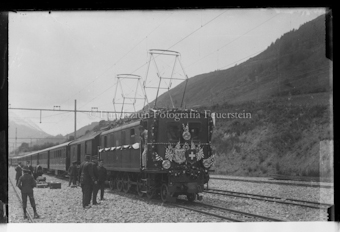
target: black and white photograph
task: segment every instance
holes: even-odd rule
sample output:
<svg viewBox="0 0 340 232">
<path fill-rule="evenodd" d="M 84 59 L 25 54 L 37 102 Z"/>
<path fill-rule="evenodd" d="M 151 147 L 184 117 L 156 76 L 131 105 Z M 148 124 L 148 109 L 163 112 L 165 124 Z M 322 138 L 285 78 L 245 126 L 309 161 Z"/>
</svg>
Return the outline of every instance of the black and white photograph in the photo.
<svg viewBox="0 0 340 232">
<path fill-rule="evenodd" d="M 278 232 L 288 224 L 290 229 L 305 226 L 313 231 L 335 230 L 334 215 L 334 141 L 333 118 L 333 73 L 331 13 L 327 7 L 239 8 L 120 10 L 18 11 L 8 13 L 8 151 L 8 202 L 2 201 L 2 215 L 7 218 L 7 228 L 24 229 L 23 225 L 54 223 L 68 230 L 77 224 L 85 230 L 94 231 L 109 225 L 124 230 L 125 224 L 135 231 L 159 228 L 168 231 L 172 228 L 192 231 L 254 229 L 265 231 L 268 224 Z"/>
</svg>

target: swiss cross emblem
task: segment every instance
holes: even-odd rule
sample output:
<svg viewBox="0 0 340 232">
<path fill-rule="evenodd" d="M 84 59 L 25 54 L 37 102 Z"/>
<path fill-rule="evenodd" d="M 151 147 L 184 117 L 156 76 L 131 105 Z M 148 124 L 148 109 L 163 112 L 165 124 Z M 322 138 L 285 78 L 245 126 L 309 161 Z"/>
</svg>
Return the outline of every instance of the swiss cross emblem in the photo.
<svg viewBox="0 0 340 232">
<path fill-rule="evenodd" d="M 187 162 L 192 163 L 193 163 L 197 161 L 196 154 L 196 150 L 192 149 L 190 149 L 186 151 L 186 158 Z"/>
</svg>

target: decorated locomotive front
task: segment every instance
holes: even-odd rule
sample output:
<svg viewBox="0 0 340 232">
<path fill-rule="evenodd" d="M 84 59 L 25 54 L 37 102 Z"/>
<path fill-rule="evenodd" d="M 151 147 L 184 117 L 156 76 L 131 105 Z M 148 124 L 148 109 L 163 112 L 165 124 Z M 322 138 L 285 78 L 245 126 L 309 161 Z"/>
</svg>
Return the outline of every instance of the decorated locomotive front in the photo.
<svg viewBox="0 0 340 232">
<path fill-rule="evenodd" d="M 167 178 L 163 178 L 163 184 L 161 188 L 161 195 L 162 199 L 170 196 L 175 197 L 179 195 L 186 195 L 190 201 L 195 200 L 199 193 L 204 191 L 204 184 L 208 182 L 209 176 L 208 172 L 214 161 L 214 157 L 212 154 L 210 144 L 213 126 L 213 122 L 209 112 L 199 112 L 195 110 L 154 110 L 150 116 L 150 123 L 148 135 L 148 150 L 149 158 L 148 165 L 151 169 L 155 169 L 163 171 L 167 174 Z"/>
</svg>

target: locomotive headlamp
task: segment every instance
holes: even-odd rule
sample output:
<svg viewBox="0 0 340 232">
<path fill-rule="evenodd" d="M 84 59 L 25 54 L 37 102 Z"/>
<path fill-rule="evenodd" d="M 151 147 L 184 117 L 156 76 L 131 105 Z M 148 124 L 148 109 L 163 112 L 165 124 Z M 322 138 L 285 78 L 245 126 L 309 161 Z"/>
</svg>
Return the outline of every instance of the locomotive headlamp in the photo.
<svg viewBox="0 0 340 232">
<path fill-rule="evenodd" d="M 163 168 L 165 169 L 169 169 L 171 165 L 171 162 L 168 160 L 163 160 L 162 165 Z"/>
<path fill-rule="evenodd" d="M 209 168 L 210 167 L 212 163 L 208 161 L 210 160 L 206 159 L 204 160 L 203 161 L 203 165 L 205 168 Z"/>
</svg>

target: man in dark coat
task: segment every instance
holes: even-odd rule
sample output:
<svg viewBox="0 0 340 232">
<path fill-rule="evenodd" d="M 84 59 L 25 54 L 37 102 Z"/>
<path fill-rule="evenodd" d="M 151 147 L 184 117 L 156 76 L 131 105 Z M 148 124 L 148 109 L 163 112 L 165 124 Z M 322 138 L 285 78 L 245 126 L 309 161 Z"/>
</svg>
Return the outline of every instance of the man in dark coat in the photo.
<svg viewBox="0 0 340 232">
<path fill-rule="evenodd" d="M 18 166 L 15 168 L 16 174 L 16 178 L 15 176 L 16 181 L 16 185 L 18 185 L 18 181 L 19 179 L 22 175 L 22 171 L 21 162 L 18 162 Z"/>
<path fill-rule="evenodd" d="M 95 178 L 96 184 L 95 182 L 93 186 L 92 199 L 92 204 L 95 205 L 100 204 L 97 201 L 97 194 L 99 189 L 98 178 L 98 161 L 96 160 L 92 160 L 93 166 L 93 173 Z"/>
<path fill-rule="evenodd" d="M 70 187 L 72 181 L 74 187 L 75 185 L 76 187 L 76 184 L 78 176 L 78 171 L 76 163 L 77 165 L 77 161 L 74 161 L 72 164 L 74 165 L 70 166 L 69 171 L 68 169 L 69 179 L 69 185 Z"/>
<path fill-rule="evenodd" d="M 103 167 L 103 161 L 101 160 L 99 160 L 98 167 L 97 166 L 98 174 L 98 187 L 100 190 L 100 200 L 104 200 L 104 196 L 105 182 L 107 178 L 107 171 L 105 167 Z"/>
<path fill-rule="evenodd" d="M 86 155 L 85 160 L 81 165 L 80 168 L 80 181 L 82 189 L 83 197 L 83 206 L 85 209 L 90 208 L 90 204 L 93 186 L 93 184 L 97 184 L 97 182 L 95 179 L 93 172 L 93 165 L 91 161 L 91 155 Z"/>
<path fill-rule="evenodd" d="M 29 197 L 30 203 L 34 211 L 34 218 L 38 218 L 41 217 L 37 214 L 35 201 L 33 193 L 33 188 L 36 187 L 36 183 L 33 177 L 30 173 L 30 170 L 25 168 L 23 169 L 24 175 L 20 177 L 18 183 L 18 187 L 21 191 L 22 197 L 23 210 L 24 214 L 24 219 L 27 219 L 27 214 L 26 210 L 27 206 L 27 197 Z"/>
<path fill-rule="evenodd" d="M 31 163 L 28 159 L 26 162 L 26 166 L 24 168 L 29 170 L 29 174 L 33 175 L 34 168 L 33 167 L 31 164 Z"/>
</svg>

